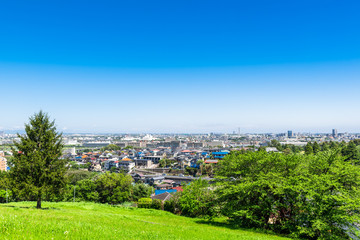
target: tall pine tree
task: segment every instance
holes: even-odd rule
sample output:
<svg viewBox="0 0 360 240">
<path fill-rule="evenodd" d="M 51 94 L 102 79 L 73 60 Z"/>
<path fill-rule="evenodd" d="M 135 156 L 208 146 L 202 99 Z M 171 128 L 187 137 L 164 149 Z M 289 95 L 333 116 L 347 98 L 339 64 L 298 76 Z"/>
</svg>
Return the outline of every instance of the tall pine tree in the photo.
<svg viewBox="0 0 360 240">
<path fill-rule="evenodd" d="M 66 184 L 64 175 L 66 171 L 66 166 L 67 160 L 61 158 L 63 146 L 62 141 L 62 135 L 56 131 L 55 122 L 50 120 L 48 115 L 41 111 L 35 114 L 29 119 L 29 123 L 25 125 L 25 135 L 18 135 L 20 142 L 14 142 L 15 148 L 12 149 L 14 158 L 13 161 L 13 166 L 10 171 L 13 188 L 17 195 L 25 199 L 33 199 L 37 201 L 37 208 L 41 208 L 42 197 L 47 194 L 57 194 Z"/>
</svg>

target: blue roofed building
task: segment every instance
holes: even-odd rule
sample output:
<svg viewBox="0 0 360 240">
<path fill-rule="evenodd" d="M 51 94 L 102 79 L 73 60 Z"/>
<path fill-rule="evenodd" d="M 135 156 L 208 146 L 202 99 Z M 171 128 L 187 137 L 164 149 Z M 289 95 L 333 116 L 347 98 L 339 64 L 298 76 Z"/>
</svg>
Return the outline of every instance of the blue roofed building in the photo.
<svg viewBox="0 0 360 240">
<path fill-rule="evenodd" d="M 223 159 L 228 153 L 229 155 L 229 151 L 223 151 L 219 152 L 212 152 L 211 154 L 213 159 Z"/>
</svg>

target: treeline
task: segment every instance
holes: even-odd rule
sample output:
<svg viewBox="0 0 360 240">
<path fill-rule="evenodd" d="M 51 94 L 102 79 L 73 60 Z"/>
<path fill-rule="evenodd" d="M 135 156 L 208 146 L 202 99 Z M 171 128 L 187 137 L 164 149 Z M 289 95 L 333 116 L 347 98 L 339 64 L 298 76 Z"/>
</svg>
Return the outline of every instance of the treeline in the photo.
<svg viewBox="0 0 360 240">
<path fill-rule="evenodd" d="M 342 156 L 346 156 L 350 154 L 350 152 L 354 153 L 358 152 L 357 146 L 359 146 L 360 144 L 360 139 L 356 139 L 348 142 L 348 143 L 344 141 L 340 142 L 333 141 L 329 142 L 324 142 L 319 144 L 318 142 L 308 142 L 307 145 L 303 146 L 298 146 L 291 144 L 282 144 L 278 141 L 276 140 L 272 140 L 269 144 L 270 147 L 274 147 L 278 150 L 286 154 L 293 153 L 301 153 L 310 154 L 317 153 L 323 151 L 333 150 L 340 149 L 342 150 Z M 261 147 L 260 150 L 265 150 L 265 147 Z"/>
<path fill-rule="evenodd" d="M 42 200 L 59 202 L 57 201 L 82 201 L 115 204 L 120 204 L 126 202 L 135 202 L 142 198 L 148 198 L 153 193 L 153 189 L 151 186 L 141 183 L 134 183 L 131 176 L 120 173 L 109 173 L 109 172 L 102 174 L 78 170 L 71 170 L 66 173 L 67 185 L 58 191 L 48 191 L 43 193 Z M 20 192 L 8 183 L 11 182 L 10 175 L 5 172 L 0 172 L 0 202 L 3 203 L 7 201 L 36 201 L 37 196 L 29 194 L 25 195 L 17 194 Z"/>
</svg>

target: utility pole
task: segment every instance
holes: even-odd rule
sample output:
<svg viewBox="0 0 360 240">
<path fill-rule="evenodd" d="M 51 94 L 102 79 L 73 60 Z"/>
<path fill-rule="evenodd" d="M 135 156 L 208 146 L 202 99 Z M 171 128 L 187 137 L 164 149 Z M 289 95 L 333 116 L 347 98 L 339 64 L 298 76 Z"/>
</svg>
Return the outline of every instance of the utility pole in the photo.
<svg viewBox="0 0 360 240">
<path fill-rule="evenodd" d="M 6 203 L 8 203 L 8 192 L 6 187 Z"/>
<path fill-rule="evenodd" d="M 74 197 L 73 202 L 75 202 L 75 193 L 76 185 L 74 185 Z"/>
</svg>

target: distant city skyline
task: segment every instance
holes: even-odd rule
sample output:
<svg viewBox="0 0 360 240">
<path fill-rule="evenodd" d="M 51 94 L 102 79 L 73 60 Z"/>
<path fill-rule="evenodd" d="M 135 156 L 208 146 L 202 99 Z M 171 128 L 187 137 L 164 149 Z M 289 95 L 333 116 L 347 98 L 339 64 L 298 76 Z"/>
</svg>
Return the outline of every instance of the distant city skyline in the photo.
<svg viewBox="0 0 360 240">
<path fill-rule="evenodd" d="M 85 1 L 68 2 L 44 1 L 18 3 L 5 0 L 0 11 L 0 20 L 3 24 L 0 42 L 0 131 L 22 129 L 29 117 L 40 110 L 47 112 L 55 120 L 59 130 L 66 132 L 121 133 L 160 133 L 165 132 L 182 133 L 237 132 L 239 126 L 242 133 L 287 132 L 330 132 L 335 128 L 340 132 L 360 132 L 359 90 L 360 86 L 360 33 L 357 29 L 360 16 L 357 12 L 360 6 L 359 1 L 346 1 L 341 4 L 325 1 L 306 1 L 296 4 L 285 1 L 270 2 L 212 1 L 181 2 L 157 1 L 117 2 L 104 0 L 98 3 Z"/>
<path fill-rule="evenodd" d="M 99 135 L 97 134 L 114 135 L 128 135 L 126 134 L 133 135 L 149 135 L 147 134 L 153 135 L 170 134 L 168 135 L 177 134 L 197 134 L 202 135 L 202 134 L 206 135 L 211 134 L 220 134 L 237 135 L 260 134 L 282 134 L 287 137 L 296 137 L 297 134 L 326 134 L 331 136 L 336 137 L 340 134 L 360 134 L 360 132 L 337 132 L 337 128 L 327 132 L 323 132 L 295 131 L 290 130 L 277 132 L 248 132 L 238 133 L 234 131 L 224 132 L 215 132 L 217 131 L 211 132 L 105 132 L 95 132 L 87 131 L 73 132 L 65 130 L 57 129 L 61 132 L 68 135 L 75 134 L 94 134 Z M 25 133 L 25 129 L 16 129 L 12 130 L 6 129 L 0 130 L 0 136 L 7 134 L 14 134 L 18 133 L 22 134 Z M 335 130 L 336 134 L 334 136 L 334 130 Z M 289 132 L 291 132 L 291 136 L 289 136 Z"/>
</svg>

